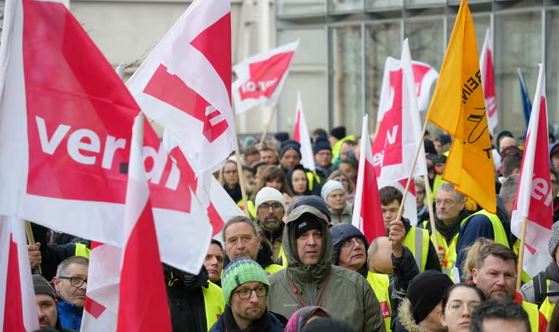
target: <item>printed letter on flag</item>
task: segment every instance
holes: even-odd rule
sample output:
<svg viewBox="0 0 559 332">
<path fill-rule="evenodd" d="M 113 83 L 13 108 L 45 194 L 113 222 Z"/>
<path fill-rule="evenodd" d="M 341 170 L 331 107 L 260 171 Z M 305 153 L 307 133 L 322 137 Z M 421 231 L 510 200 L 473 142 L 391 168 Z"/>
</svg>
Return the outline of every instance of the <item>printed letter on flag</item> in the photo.
<svg viewBox="0 0 559 332">
<path fill-rule="evenodd" d="M 476 37 L 474 26 L 467 2 L 463 0 L 459 9 L 429 110 L 426 118 L 454 137 L 443 176 L 444 180 L 454 184 L 457 190 L 473 199 L 488 212 L 496 213 L 496 203 L 494 169 L 491 152 L 492 148 L 490 140 L 485 109 L 485 105 L 477 52 Z"/>
<path fill-rule="evenodd" d="M 492 31 L 489 27 L 486 31 L 485 39 L 482 48 L 480 59 L 480 67 L 481 77 L 483 84 L 483 90 L 484 94 L 488 126 L 490 133 L 493 134 L 498 122 L 498 114 L 496 102 L 494 69 L 493 58 L 493 38 Z"/>
<path fill-rule="evenodd" d="M 523 268 L 532 277 L 546 268 L 551 258 L 548 251 L 548 244 L 551 237 L 551 228 L 553 224 L 552 192 L 551 187 L 548 148 L 548 132 L 547 109 L 545 86 L 545 73 L 544 66 L 540 65 L 539 76 L 525 143 L 525 148 L 514 208 L 511 220 L 511 228 L 514 235 L 520 238 L 521 234 L 522 223 L 527 222 Z"/>
<path fill-rule="evenodd" d="M 361 230 L 370 244 L 377 236 L 385 236 L 386 232 L 384 226 L 382 214 L 380 198 L 373 161 L 372 148 L 368 128 L 368 115 L 364 115 L 361 139 L 360 156 L 358 168 L 358 174 L 356 186 L 356 193 L 352 219 L 352 224 Z"/>
<path fill-rule="evenodd" d="M 313 152 L 308 128 L 304 114 L 300 92 L 298 92 L 294 127 L 293 132 L 293 139 L 301 144 L 301 150 L 302 158 L 301 162 L 304 167 L 313 171 L 315 170 L 314 156 Z"/>
<path fill-rule="evenodd" d="M 196 175 L 209 171 L 215 171 L 235 148 L 237 144 L 230 99 L 231 77 L 231 36 L 230 5 L 228 0 L 196 0 L 188 8 L 126 84 L 140 105 L 143 112 L 167 130 L 171 131 L 183 153 L 188 156 Z"/>
<path fill-rule="evenodd" d="M 258 54 L 248 58 L 234 66 L 234 70 L 238 77 L 232 86 L 234 103 L 236 113 L 243 113 L 257 106 L 261 105 L 269 107 L 273 107 L 276 103 L 278 99 L 286 80 L 293 57 L 298 46 L 299 40 L 263 53 Z"/>
</svg>

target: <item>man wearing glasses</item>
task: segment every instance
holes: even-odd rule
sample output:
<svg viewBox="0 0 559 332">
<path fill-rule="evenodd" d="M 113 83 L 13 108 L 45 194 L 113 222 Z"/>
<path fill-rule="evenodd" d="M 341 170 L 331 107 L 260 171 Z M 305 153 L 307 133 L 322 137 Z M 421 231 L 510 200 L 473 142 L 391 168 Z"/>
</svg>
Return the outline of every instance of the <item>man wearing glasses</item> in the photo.
<svg viewBox="0 0 559 332">
<path fill-rule="evenodd" d="M 62 328 L 79 331 L 80 330 L 83 308 L 85 300 L 88 272 L 88 259 L 80 256 L 73 256 L 66 259 L 59 264 L 56 275 L 52 280 L 57 294 L 60 300 L 57 304 L 58 315 Z"/>
<path fill-rule="evenodd" d="M 283 220 L 285 209 L 284 199 L 282 193 L 275 189 L 270 187 L 263 187 L 257 194 L 255 198 L 255 205 L 257 213 L 257 224 L 260 229 L 262 237 L 268 241 L 273 251 L 273 261 L 277 260 L 281 250 L 282 237 L 284 225 Z"/>
<path fill-rule="evenodd" d="M 280 332 L 284 330 L 286 319 L 279 315 L 267 311 L 267 298 L 269 286 L 265 271 L 253 260 L 245 258 L 241 258 L 232 261 L 225 269 L 222 278 L 222 287 L 224 298 L 226 302 L 226 308 L 216 324 L 211 328 L 210 332 L 247 330 L 254 331 L 263 331 Z"/>
</svg>

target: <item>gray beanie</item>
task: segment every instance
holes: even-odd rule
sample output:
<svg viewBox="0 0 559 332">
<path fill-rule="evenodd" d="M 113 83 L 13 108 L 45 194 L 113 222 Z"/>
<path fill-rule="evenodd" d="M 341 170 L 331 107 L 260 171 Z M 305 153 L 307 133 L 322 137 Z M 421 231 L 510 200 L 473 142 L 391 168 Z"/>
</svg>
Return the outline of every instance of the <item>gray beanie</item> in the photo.
<svg viewBox="0 0 559 332">
<path fill-rule="evenodd" d="M 49 295 L 53 297 L 53 299 L 56 299 L 56 295 L 54 290 L 50 283 L 42 276 L 38 274 L 32 274 L 34 290 L 35 294 L 44 294 Z"/>
<path fill-rule="evenodd" d="M 552 232 L 551 237 L 549 241 L 549 252 L 552 257 L 555 257 L 555 252 L 557 248 L 559 245 L 559 222 L 555 222 L 552 227 Z"/>
</svg>

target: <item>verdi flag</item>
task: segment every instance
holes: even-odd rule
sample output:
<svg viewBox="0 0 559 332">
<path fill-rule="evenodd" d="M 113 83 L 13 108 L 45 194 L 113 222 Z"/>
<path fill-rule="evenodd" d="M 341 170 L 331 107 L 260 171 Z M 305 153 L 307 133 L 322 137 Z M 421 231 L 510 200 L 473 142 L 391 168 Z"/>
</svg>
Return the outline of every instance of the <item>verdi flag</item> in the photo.
<svg viewBox="0 0 559 332">
<path fill-rule="evenodd" d="M 301 144 L 301 153 L 302 155 L 301 162 L 304 167 L 314 171 L 315 169 L 314 154 L 312 148 L 311 141 L 307 124 L 303 110 L 302 100 L 301 99 L 300 93 L 298 90 L 297 97 L 296 114 L 295 119 L 293 137 L 294 140 Z"/>
<path fill-rule="evenodd" d="M 496 203 L 494 169 L 491 152 L 492 148 L 489 135 L 481 76 L 477 52 L 476 37 L 473 20 L 466 0 L 463 0 L 459 9 L 429 110 L 426 119 L 430 121 L 454 137 L 453 142 L 443 176 L 444 180 L 454 184 L 457 190 L 473 199 L 488 212 L 496 213 Z"/>
</svg>

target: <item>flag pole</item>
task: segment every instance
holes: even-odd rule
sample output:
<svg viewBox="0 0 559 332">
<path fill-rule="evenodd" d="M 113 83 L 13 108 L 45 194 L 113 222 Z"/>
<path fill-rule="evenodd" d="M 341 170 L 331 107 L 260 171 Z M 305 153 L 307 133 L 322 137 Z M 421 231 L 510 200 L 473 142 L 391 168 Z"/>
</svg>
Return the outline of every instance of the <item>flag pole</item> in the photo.
<svg viewBox="0 0 559 332">
<path fill-rule="evenodd" d="M 244 179 L 241 161 L 240 151 L 239 144 L 237 143 L 235 151 L 235 155 L 236 159 L 237 169 L 239 177 L 239 183 L 241 191 L 243 207 L 243 210 L 246 216 L 250 218 L 250 214 L 248 208 L 248 201 L 246 193 Z"/>
<path fill-rule="evenodd" d="M 268 121 L 265 127 L 262 135 L 260 140 L 260 144 L 261 146 L 264 142 L 268 132 L 270 126 L 273 119 L 275 115 L 276 107 L 273 107 L 271 110 L 270 116 Z"/>
<path fill-rule="evenodd" d="M 521 231 L 520 245 L 519 250 L 518 261 L 517 272 L 516 289 L 517 293 L 520 290 L 521 286 L 523 266 L 524 255 L 527 226 L 527 217 L 523 217 Z"/>
<path fill-rule="evenodd" d="M 35 244 L 35 241 L 32 229 L 31 222 L 26 220 L 24 222 L 26 235 L 27 237 L 28 244 Z M 42 276 L 42 269 L 40 265 L 39 265 L 37 269 L 40 275 L 41 274 Z"/>
<path fill-rule="evenodd" d="M 435 234 L 436 230 L 435 223 L 435 218 L 433 209 L 433 205 L 431 203 L 431 189 L 428 178 L 428 174 L 424 176 L 425 191 L 427 202 L 429 214 L 429 222 L 431 230 L 431 234 Z M 438 245 L 437 237 L 432 235 L 431 240 L 436 250 L 438 251 L 439 246 Z"/>
</svg>

